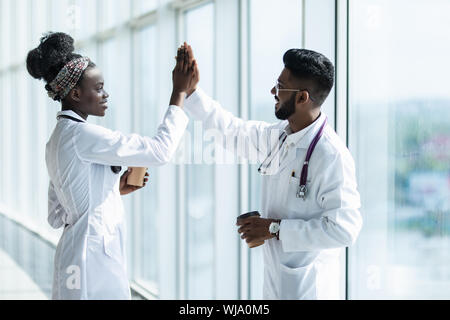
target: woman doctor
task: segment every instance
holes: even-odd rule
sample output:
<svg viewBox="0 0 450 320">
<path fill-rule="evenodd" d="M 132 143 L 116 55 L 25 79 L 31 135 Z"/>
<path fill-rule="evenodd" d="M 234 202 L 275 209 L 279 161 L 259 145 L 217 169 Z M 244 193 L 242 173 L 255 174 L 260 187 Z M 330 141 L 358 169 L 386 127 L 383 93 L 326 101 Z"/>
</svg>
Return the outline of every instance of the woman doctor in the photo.
<svg viewBox="0 0 450 320">
<path fill-rule="evenodd" d="M 171 159 L 187 127 L 188 119 L 182 108 L 187 89 L 198 81 L 193 74 L 195 62 L 189 65 L 189 53 L 184 50 L 179 51 L 177 63 L 173 72 L 173 90 L 169 107 L 156 135 L 152 137 L 145 137 L 135 134 L 128 135 L 86 122 L 89 115 L 104 117 L 109 96 L 105 89 L 101 70 L 88 58 L 74 53 L 74 41 L 69 35 L 62 33 L 50 33 L 41 39 L 40 45 L 28 53 L 27 68 L 32 77 L 45 80 L 47 93 L 53 99 L 61 102 L 62 109 L 57 115 L 57 124 L 46 146 L 46 162 L 50 180 L 48 195 L 48 221 L 53 228 L 64 228 L 55 256 L 52 299 L 131 299 L 127 274 L 125 244 L 126 234 L 124 212 L 121 196 L 137 189 L 125 183 L 128 171 L 120 178 L 121 166 L 147 167 L 165 164 Z"/>
</svg>

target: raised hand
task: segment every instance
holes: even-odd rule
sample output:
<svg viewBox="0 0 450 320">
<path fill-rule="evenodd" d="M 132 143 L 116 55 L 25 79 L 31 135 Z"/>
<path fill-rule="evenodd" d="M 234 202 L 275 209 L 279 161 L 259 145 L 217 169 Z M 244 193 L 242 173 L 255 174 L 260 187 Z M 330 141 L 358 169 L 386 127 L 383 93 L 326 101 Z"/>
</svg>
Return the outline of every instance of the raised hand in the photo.
<svg viewBox="0 0 450 320">
<path fill-rule="evenodd" d="M 182 52 L 187 52 L 188 57 L 189 65 L 194 68 L 193 71 L 193 75 L 189 90 L 188 89 L 187 94 L 188 98 L 197 88 L 198 84 L 200 80 L 200 74 L 199 70 L 198 65 L 194 57 L 194 53 L 193 52 L 192 47 L 185 42 L 178 50 L 178 54 L 177 59 L 179 58 L 180 52 L 182 55 Z"/>
<path fill-rule="evenodd" d="M 187 45 L 185 42 L 185 46 L 178 49 L 176 60 L 177 62 L 172 74 L 173 84 L 173 90 L 171 99 L 170 104 L 175 105 L 182 107 L 186 94 L 191 91 L 194 86 L 196 86 L 195 82 L 195 78 L 193 77 L 194 71 L 196 68 L 196 60 L 191 60 L 189 51 L 187 49 Z"/>
<path fill-rule="evenodd" d="M 195 80 L 193 76 L 196 63 L 196 61 L 191 58 L 191 54 L 186 47 L 182 47 L 178 49 L 178 53 L 176 58 L 177 62 L 172 74 L 173 74 L 173 90 L 179 92 L 186 92 L 191 89 L 193 85 Z"/>
<path fill-rule="evenodd" d="M 194 58 L 194 54 L 191 46 L 189 45 L 187 46 L 187 50 L 190 60 L 190 65 L 191 63 L 194 69 L 193 72 L 193 76 L 192 80 L 191 85 L 187 94 L 189 97 L 197 88 L 197 86 L 200 80 L 200 74 L 198 66 L 195 59 Z"/>
</svg>

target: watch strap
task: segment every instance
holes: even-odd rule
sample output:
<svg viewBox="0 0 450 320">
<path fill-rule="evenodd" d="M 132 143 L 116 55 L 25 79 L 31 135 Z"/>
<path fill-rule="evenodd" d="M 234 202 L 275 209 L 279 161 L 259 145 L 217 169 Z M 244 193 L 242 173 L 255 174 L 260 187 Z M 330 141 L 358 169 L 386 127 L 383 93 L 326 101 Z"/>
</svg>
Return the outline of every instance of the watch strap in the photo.
<svg viewBox="0 0 450 320">
<path fill-rule="evenodd" d="M 272 235 L 276 236 L 277 240 L 281 240 L 279 238 L 280 229 L 281 225 L 281 220 L 274 220 L 273 223 L 277 223 L 279 226 L 278 231 L 276 233 L 272 234 Z"/>
</svg>

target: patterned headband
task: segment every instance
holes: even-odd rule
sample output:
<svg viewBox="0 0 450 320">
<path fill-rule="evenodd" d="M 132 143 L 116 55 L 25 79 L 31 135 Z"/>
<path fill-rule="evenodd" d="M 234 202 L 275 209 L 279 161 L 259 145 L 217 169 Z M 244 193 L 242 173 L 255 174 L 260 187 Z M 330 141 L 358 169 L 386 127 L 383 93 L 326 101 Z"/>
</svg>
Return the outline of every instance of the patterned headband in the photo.
<svg viewBox="0 0 450 320">
<path fill-rule="evenodd" d="M 75 86 L 78 82 L 81 76 L 84 71 L 89 65 L 90 59 L 86 57 L 82 57 L 71 61 L 64 66 L 53 81 L 49 83 L 46 87 L 49 96 L 54 100 L 60 100 L 64 99 Z"/>
</svg>

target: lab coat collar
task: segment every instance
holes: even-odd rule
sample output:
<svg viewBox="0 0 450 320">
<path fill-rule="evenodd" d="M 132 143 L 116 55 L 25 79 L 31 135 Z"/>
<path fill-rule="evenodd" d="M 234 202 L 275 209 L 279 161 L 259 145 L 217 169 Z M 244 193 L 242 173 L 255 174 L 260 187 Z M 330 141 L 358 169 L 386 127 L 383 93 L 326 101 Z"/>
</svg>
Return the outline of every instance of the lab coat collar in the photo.
<svg viewBox="0 0 450 320">
<path fill-rule="evenodd" d="M 293 134 L 288 124 L 285 129 L 285 131 L 288 135 L 285 142 L 286 146 L 289 150 L 286 157 L 280 164 L 278 172 L 282 171 L 286 167 L 295 160 L 297 160 L 297 150 L 302 148 L 307 149 L 314 138 L 315 134 L 318 132 L 326 117 L 323 111 L 317 120 L 307 127 Z"/>
<path fill-rule="evenodd" d="M 308 148 L 313 139 L 315 135 L 318 131 L 325 120 L 326 116 L 322 111 L 319 118 L 307 127 L 293 134 L 289 125 L 289 123 L 284 130 L 288 136 L 285 142 L 291 147 L 302 148 Z"/>
<path fill-rule="evenodd" d="M 86 122 L 86 120 L 85 120 L 73 111 L 71 110 L 64 110 L 66 111 L 61 111 L 57 113 L 57 119 L 61 116 L 63 115 L 70 116 L 74 118 L 78 119 L 84 122 Z"/>
</svg>

